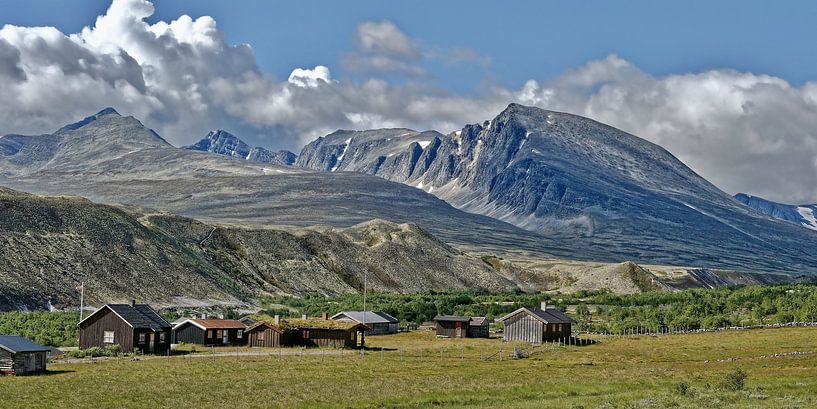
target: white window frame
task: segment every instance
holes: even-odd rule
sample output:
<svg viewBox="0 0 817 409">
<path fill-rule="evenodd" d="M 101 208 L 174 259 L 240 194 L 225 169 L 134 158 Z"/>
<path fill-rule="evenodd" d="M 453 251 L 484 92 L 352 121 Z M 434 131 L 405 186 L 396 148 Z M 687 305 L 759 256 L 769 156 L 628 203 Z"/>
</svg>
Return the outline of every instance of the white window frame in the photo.
<svg viewBox="0 0 817 409">
<path fill-rule="evenodd" d="M 160 332 L 159 335 L 159 343 L 164 343 L 166 339 L 166 334 L 164 332 Z"/>
<path fill-rule="evenodd" d="M 115 331 L 104 331 L 103 336 L 103 343 L 109 344 L 113 344 L 115 341 Z"/>
<path fill-rule="evenodd" d="M 239 329 L 237 331 L 237 339 L 242 339 L 243 337 L 243 330 Z"/>
<path fill-rule="evenodd" d="M 139 335 L 139 339 L 138 343 L 141 344 L 145 344 L 146 342 L 146 334 L 144 333 L 140 333 Z"/>
</svg>

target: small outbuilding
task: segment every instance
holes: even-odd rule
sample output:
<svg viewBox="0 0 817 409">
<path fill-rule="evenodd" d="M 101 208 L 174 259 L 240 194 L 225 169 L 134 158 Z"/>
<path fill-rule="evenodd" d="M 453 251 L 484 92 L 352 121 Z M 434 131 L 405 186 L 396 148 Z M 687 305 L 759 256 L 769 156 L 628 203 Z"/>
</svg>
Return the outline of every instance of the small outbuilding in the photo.
<svg viewBox="0 0 817 409">
<path fill-rule="evenodd" d="M 468 337 L 468 331 L 471 317 L 463 316 L 441 315 L 437 315 L 434 319 L 436 326 L 436 335 L 451 338 L 463 338 Z"/>
<path fill-rule="evenodd" d="M 241 321 L 235 320 L 213 319 L 188 319 L 174 326 L 173 331 L 173 337 L 174 343 L 187 343 L 211 346 L 238 345 L 243 345 L 247 344 L 245 335 L 246 327 Z"/>
<path fill-rule="evenodd" d="M 572 324 L 576 322 L 560 310 L 543 305 L 543 309 L 529 308 L 521 308 L 499 319 L 504 323 L 503 341 L 518 341 L 535 344 L 541 344 L 546 341 L 561 340 L 568 339 L 571 335 Z"/>
<path fill-rule="evenodd" d="M 295 345 L 295 341 L 284 340 L 283 337 L 284 331 L 280 328 L 280 324 L 276 325 L 272 323 L 264 321 L 256 321 L 255 324 L 251 325 L 246 331 L 248 346 L 259 348 L 275 348 L 287 345 Z"/>
<path fill-rule="evenodd" d="M 23 375 L 39 373 L 46 371 L 47 358 L 50 348 L 36 344 L 21 336 L 13 335 L 0 335 L 0 374 Z"/>
<path fill-rule="evenodd" d="M 471 338 L 489 338 L 489 323 L 487 317 L 471 317 L 468 327 L 467 336 Z"/>
<path fill-rule="evenodd" d="M 147 304 L 137 304 L 133 301 L 128 304 L 108 304 L 102 307 L 84 319 L 79 324 L 79 346 L 81 350 L 93 347 L 106 347 L 114 345 L 119 345 L 124 353 L 138 351 L 145 353 L 163 354 L 169 352 L 171 339 L 171 325 Z"/>
<path fill-rule="evenodd" d="M 346 311 L 335 314 L 331 318 L 332 320 L 343 321 L 365 325 L 371 329 L 366 331 L 364 335 L 373 335 L 394 334 L 398 332 L 398 328 L 399 320 L 389 314 L 384 312 L 362 311 Z"/>
</svg>

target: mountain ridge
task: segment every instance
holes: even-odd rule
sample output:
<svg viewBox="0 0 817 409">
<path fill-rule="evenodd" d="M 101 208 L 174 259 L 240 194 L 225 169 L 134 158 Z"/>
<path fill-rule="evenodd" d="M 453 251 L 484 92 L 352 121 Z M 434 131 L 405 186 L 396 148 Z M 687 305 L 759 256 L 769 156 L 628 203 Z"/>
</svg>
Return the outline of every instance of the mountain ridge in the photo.
<svg viewBox="0 0 817 409">
<path fill-rule="evenodd" d="M 219 129 L 210 132 L 203 138 L 194 144 L 182 147 L 185 149 L 194 150 L 236 157 L 251 161 L 281 165 L 293 165 L 298 157 L 295 153 L 285 150 L 274 152 L 261 147 L 251 147 L 239 138 L 232 134 L 223 130 Z"/>
<path fill-rule="evenodd" d="M 790 205 L 771 201 L 759 197 L 748 195 L 744 193 L 739 193 L 734 196 L 736 200 L 765 215 L 813 230 L 817 231 L 817 204 Z"/>
</svg>

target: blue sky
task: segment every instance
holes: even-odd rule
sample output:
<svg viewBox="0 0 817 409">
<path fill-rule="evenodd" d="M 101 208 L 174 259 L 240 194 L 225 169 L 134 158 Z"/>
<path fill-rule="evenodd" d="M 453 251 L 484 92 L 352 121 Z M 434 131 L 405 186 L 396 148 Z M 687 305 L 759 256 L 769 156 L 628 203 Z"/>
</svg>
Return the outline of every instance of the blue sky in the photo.
<svg viewBox="0 0 817 409">
<path fill-rule="evenodd" d="M 108 106 L 138 118 L 176 146 L 191 144 L 214 128 L 226 129 L 252 145 L 297 151 L 307 142 L 336 130 L 397 127 L 448 132 L 491 118 L 512 102 L 590 117 L 659 144 L 727 193 L 744 192 L 783 202 L 817 203 L 817 1 L 789 1 L 784 4 L 756 1 L 507 1 L 314 1 L 310 2 L 149 0 L 0 0 L 0 134 L 49 132 Z"/>
<path fill-rule="evenodd" d="M 410 36 L 424 44 L 443 47 L 465 47 L 490 60 L 489 66 L 470 67 L 427 64 L 436 84 L 461 92 L 477 92 L 484 83 L 494 83 L 508 87 L 518 87 L 528 79 L 547 79 L 614 52 L 656 76 L 724 68 L 778 76 L 795 85 L 817 78 L 817 1 L 794 1 L 781 3 L 760 1 L 695 1 L 673 2 L 638 1 L 519 1 L 512 4 L 486 1 L 414 1 L 410 2 L 364 1 L 343 2 L 338 1 L 286 2 L 258 1 L 177 1 L 160 0 L 155 2 L 156 14 L 147 21 L 172 20 L 183 14 L 214 16 L 228 43 L 250 43 L 259 63 L 264 69 L 283 79 L 296 67 L 326 65 L 341 76 L 346 74 L 338 63 L 341 54 L 354 48 L 352 33 L 361 21 L 391 20 Z M 53 25 L 71 34 L 92 23 L 109 6 L 109 1 L 89 0 L 53 0 L 20 2 L 3 0 L 3 11 L 0 22 L 21 25 Z"/>
</svg>

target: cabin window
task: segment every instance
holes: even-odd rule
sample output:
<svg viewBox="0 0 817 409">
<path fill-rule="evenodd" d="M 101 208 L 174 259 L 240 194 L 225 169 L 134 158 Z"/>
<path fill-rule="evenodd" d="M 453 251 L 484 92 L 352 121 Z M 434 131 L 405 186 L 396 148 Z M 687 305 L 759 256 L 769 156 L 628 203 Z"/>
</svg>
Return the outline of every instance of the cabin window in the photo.
<svg viewBox="0 0 817 409">
<path fill-rule="evenodd" d="M 165 342 L 166 334 L 163 332 L 159 334 L 159 341 L 160 343 L 164 343 Z"/>
<path fill-rule="evenodd" d="M 237 329 L 237 337 L 238 339 L 242 339 L 243 337 L 243 330 L 239 329 L 238 331 Z"/>
<path fill-rule="evenodd" d="M 261 331 L 260 333 L 259 331 L 257 337 L 258 341 L 264 341 L 265 339 L 265 332 Z"/>
<path fill-rule="evenodd" d="M 114 331 L 104 331 L 104 343 L 110 344 L 114 343 Z"/>
<path fill-rule="evenodd" d="M 562 332 L 562 324 L 558 324 L 557 330 L 558 332 Z"/>
<path fill-rule="evenodd" d="M 217 330 L 216 333 L 216 338 L 222 338 L 222 332 L 221 330 Z"/>
<path fill-rule="evenodd" d="M 207 333 L 207 338 L 213 338 L 213 330 L 208 330 Z"/>
<path fill-rule="evenodd" d="M 144 344 L 146 340 L 146 334 L 144 333 L 140 333 L 139 336 L 139 342 L 140 344 Z"/>
</svg>

